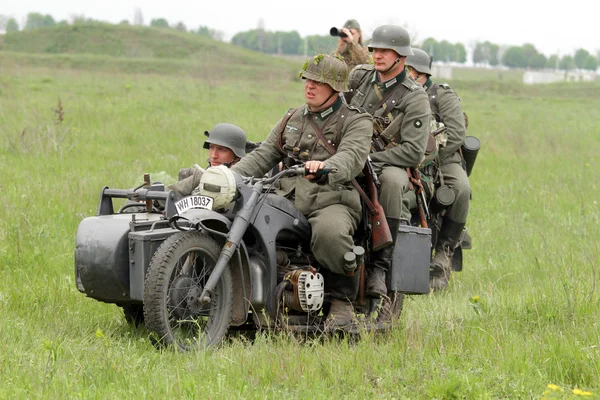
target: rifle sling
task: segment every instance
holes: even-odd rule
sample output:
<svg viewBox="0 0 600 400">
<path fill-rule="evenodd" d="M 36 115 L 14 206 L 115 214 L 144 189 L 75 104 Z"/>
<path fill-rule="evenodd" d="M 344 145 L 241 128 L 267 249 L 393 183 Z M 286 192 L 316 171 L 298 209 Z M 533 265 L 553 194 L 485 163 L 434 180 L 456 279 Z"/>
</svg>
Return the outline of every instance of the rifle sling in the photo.
<svg viewBox="0 0 600 400">
<path fill-rule="evenodd" d="M 372 202 L 368 196 L 360 186 L 356 180 L 357 179 L 352 179 L 351 182 L 365 203 L 371 214 L 375 216 L 380 214 L 379 213 Z M 322 131 L 318 126 L 313 120 L 309 118 L 309 122 L 315 131 L 318 138 L 323 144 L 326 150 L 332 155 L 336 154 L 336 149 L 328 142 L 324 135 Z"/>
</svg>

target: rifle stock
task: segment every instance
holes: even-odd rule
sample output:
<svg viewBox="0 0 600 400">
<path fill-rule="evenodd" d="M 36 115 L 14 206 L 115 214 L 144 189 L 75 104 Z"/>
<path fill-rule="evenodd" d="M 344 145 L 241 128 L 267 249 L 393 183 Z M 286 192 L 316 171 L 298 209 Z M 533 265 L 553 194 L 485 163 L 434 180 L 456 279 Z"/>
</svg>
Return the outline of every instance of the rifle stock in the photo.
<svg viewBox="0 0 600 400">
<path fill-rule="evenodd" d="M 370 199 L 374 207 L 374 211 L 371 214 L 372 236 L 371 245 L 372 251 L 378 251 L 392 244 L 393 240 L 391 232 L 385 216 L 383 208 L 379 202 L 377 188 L 373 176 L 374 173 L 368 160 L 363 170 L 367 187 Z"/>
</svg>

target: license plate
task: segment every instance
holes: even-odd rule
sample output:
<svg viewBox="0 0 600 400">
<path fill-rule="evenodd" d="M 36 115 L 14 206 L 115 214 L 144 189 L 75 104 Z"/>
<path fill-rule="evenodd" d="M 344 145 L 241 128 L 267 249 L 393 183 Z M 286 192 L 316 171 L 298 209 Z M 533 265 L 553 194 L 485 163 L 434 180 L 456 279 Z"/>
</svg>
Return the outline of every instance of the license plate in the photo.
<svg viewBox="0 0 600 400">
<path fill-rule="evenodd" d="M 190 209 L 196 208 L 212 210 L 213 202 L 213 198 L 206 196 L 196 195 L 192 195 L 175 202 L 176 209 L 179 214 Z"/>
</svg>

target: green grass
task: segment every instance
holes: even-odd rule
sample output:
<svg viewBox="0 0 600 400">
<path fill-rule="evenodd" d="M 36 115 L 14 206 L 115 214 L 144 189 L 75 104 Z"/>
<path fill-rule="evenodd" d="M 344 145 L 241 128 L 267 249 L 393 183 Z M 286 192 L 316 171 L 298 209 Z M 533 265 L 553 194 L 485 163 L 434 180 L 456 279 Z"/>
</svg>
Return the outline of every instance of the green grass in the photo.
<svg viewBox="0 0 600 400">
<path fill-rule="evenodd" d="M 81 219 L 95 213 L 101 187 L 133 187 L 145 172 L 175 176 L 179 168 L 206 162 L 203 131 L 222 121 L 238 124 L 255 140 L 261 140 L 288 108 L 302 103 L 301 83 L 293 79 L 270 79 L 258 74 L 247 77 L 242 69 L 236 77 L 233 67 L 226 80 L 212 64 L 206 74 L 180 73 L 172 61 L 161 71 L 146 71 L 143 66 L 158 64 L 157 59 L 138 58 L 138 68 L 118 70 L 134 61 L 130 58 L 83 55 L 29 55 L 0 51 L 0 304 L 0 398 L 312 398 L 493 399 L 542 398 L 549 384 L 559 385 L 565 391 L 549 393 L 548 398 L 579 398 L 571 389 L 591 391 L 594 398 L 600 398 L 600 306 L 598 289 L 600 244 L 600 202 L 597 122 L 600 118 L 600 87 L 599 83 L 526 87 L 515 82 L 469 77 L 450 82 L 460 95 L 470 121 L 469 133 L 481 139 L 482 147 L 470 181 L 474 190 L 469 225 L 475 248 L 465 253 L 465 271 L 454 275 L 447 293 L 408 298 L 400 325 L 386 336 L 367 335 L 355 342 L 323 338 L 305 341 L 275 333 L 261 335 L 252 343 L 238 336 L 218 351 L 178 354 L 154 350 L 145 329 L 129 327 L 117 306 L 99 303 L 80 294 L 74 284 L 73 257 L 76 230 Z M 56 120 L 62 106 L 63 121 Z"/>
</svg>

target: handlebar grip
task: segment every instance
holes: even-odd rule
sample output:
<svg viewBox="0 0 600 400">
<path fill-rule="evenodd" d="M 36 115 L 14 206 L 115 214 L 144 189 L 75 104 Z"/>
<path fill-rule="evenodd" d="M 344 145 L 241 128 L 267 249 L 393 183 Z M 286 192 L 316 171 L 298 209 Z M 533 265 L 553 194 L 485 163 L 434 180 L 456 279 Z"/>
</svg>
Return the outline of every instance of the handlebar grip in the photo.
<svg viewBox="0 0 600 400">
<path fill-rule="evenodd" d="M 326 175 L 332 173 L 337 173 L 338 171 L 338 169 L 334 167 L 328 167 L 326 166 L 322 169 L 316 171 L 318 172 L 312 173 L 312 175 L 319 176 L 321 176 Z M 310 175 L 311 173 L 310 172 L 308 169 L 305 169 L 305 175 Z"/>
</svg>

